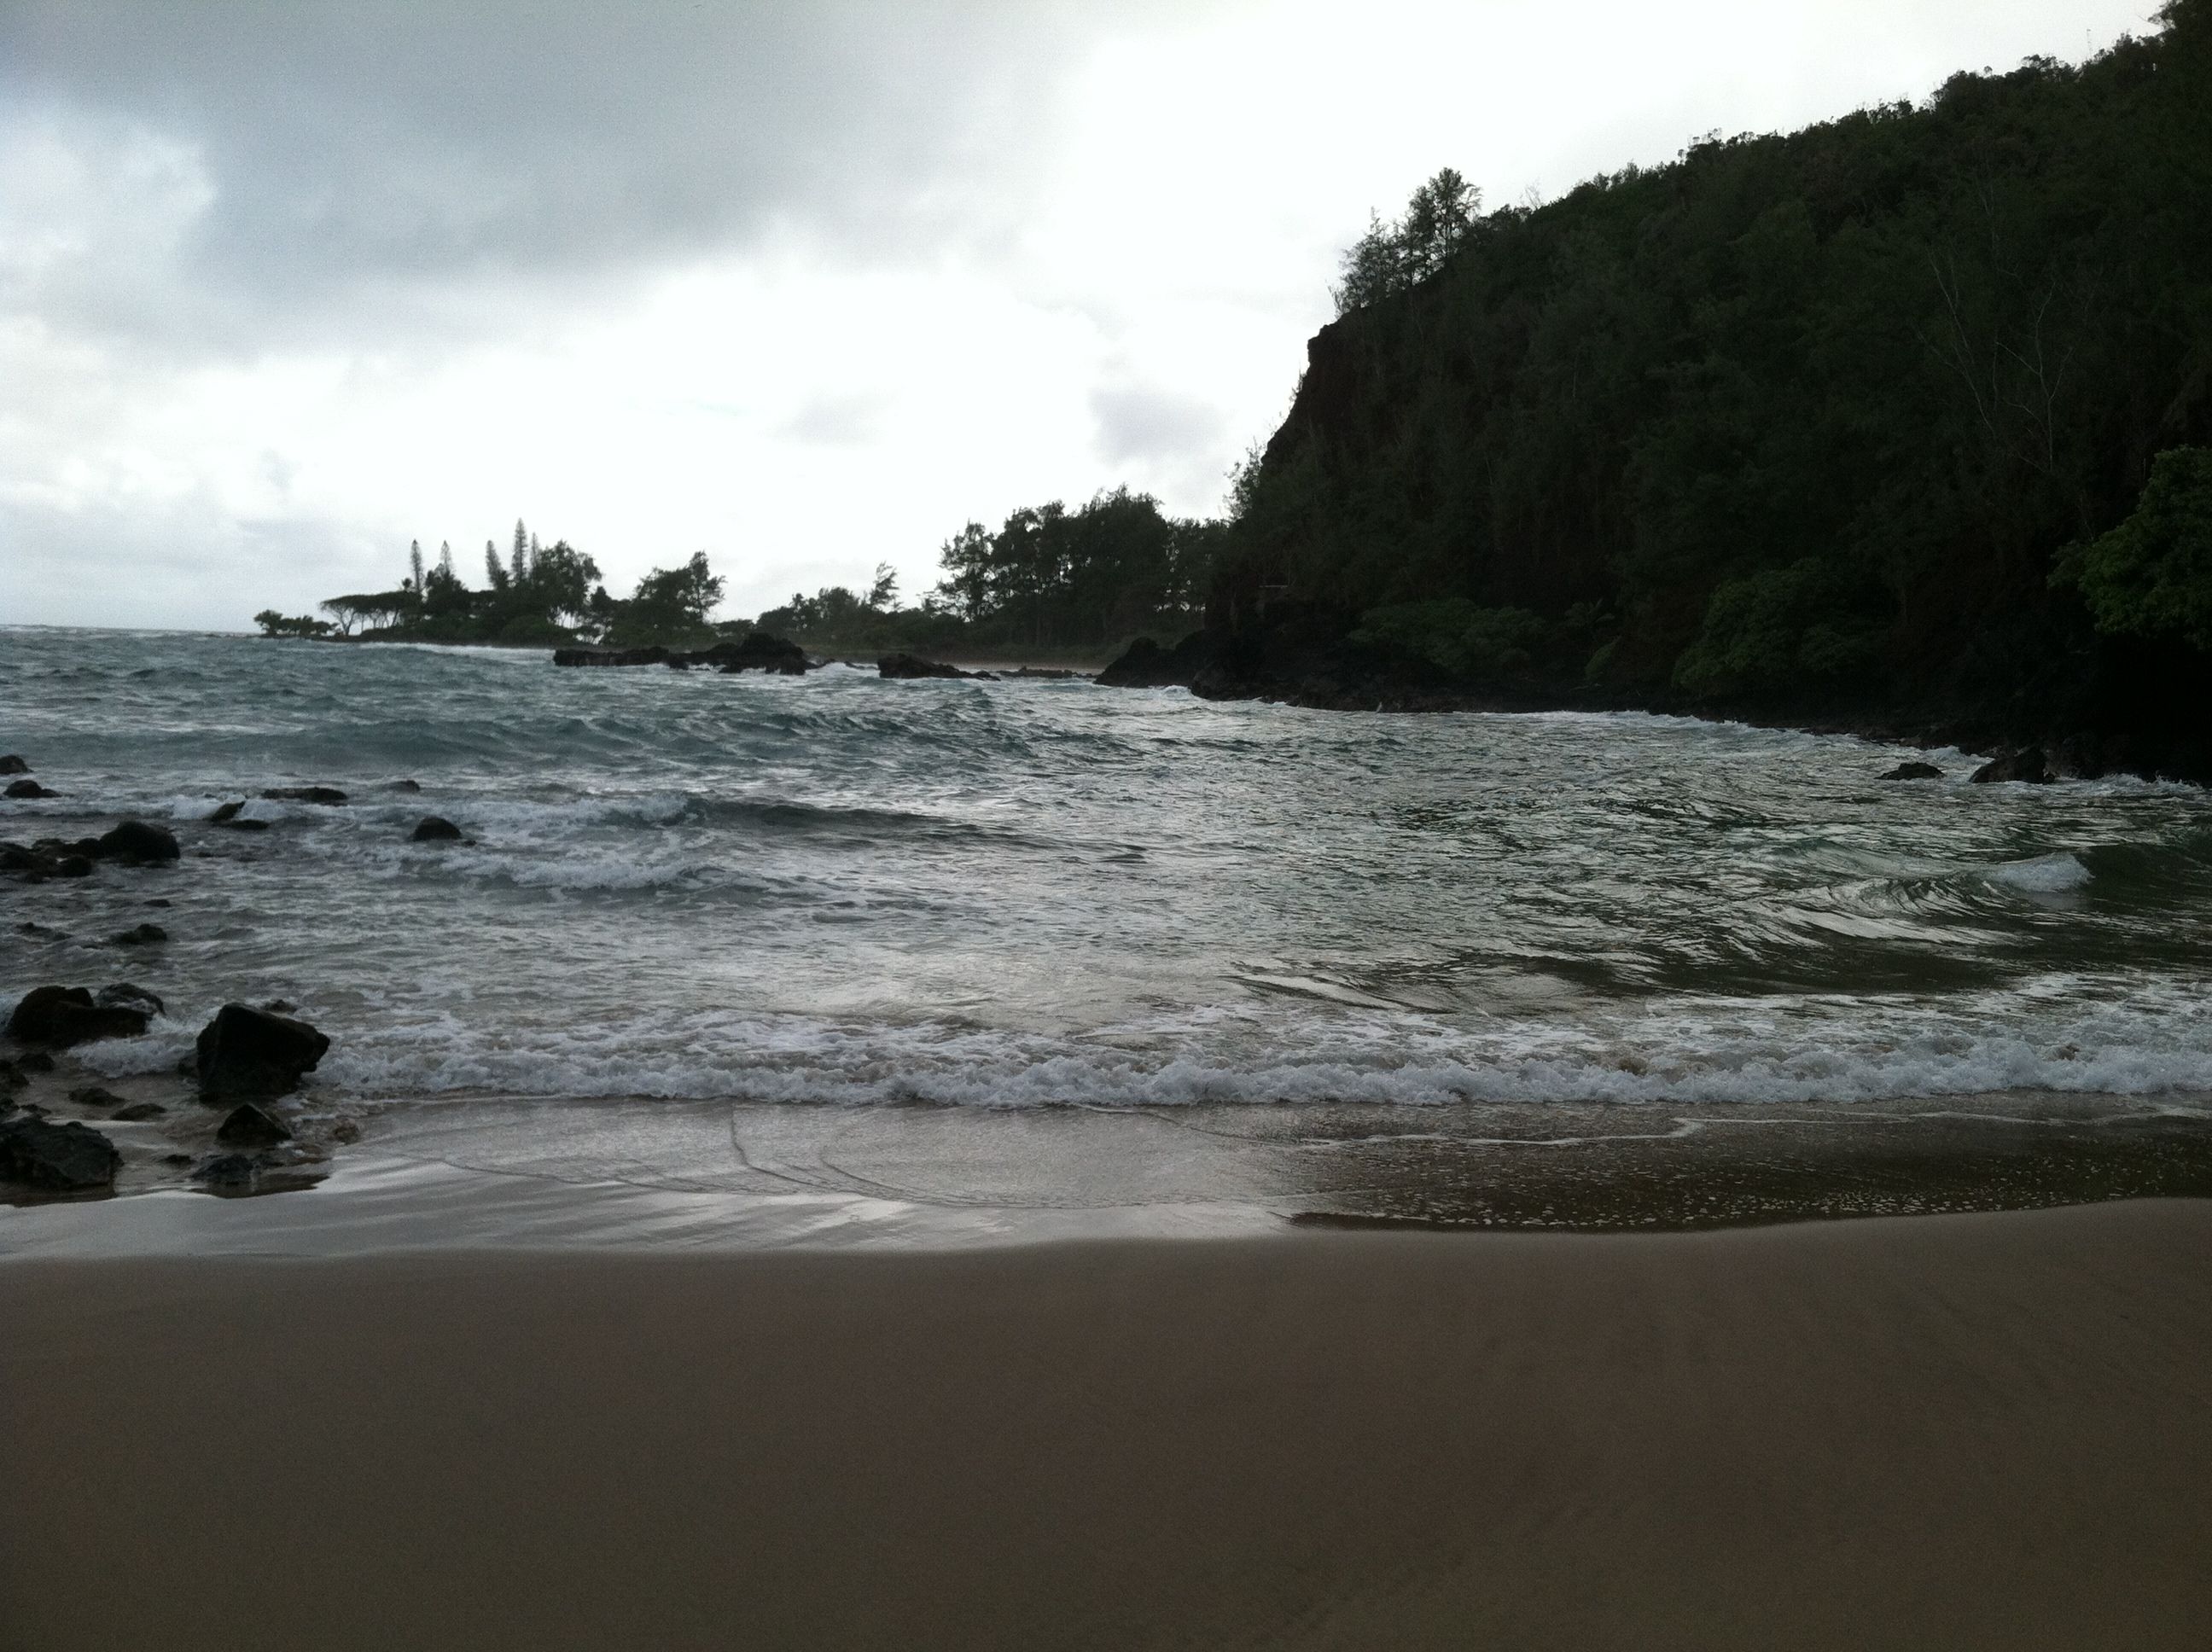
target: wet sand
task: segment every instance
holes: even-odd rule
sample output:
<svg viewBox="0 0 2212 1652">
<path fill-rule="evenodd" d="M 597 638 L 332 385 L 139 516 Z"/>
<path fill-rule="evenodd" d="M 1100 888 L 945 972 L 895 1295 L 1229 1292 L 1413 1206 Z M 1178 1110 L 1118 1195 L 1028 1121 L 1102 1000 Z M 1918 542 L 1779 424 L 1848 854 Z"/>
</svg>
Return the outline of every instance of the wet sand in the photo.
<svg viewBox="0 0 2212 1652">
<path fill-rule="evenodd" d="M 1645 1236 L 1301 1232 L 1260 1240 L 1080 1242 L 955 1252 L 462 1253 L 299 1259 L 30 1260 L 0 1264 L 0 1638 L 4 1648 L 1376 1647 L 2197 1647 L 2212 1599 L 2212 1202 L 2175 1201 Z"/>
</svg>

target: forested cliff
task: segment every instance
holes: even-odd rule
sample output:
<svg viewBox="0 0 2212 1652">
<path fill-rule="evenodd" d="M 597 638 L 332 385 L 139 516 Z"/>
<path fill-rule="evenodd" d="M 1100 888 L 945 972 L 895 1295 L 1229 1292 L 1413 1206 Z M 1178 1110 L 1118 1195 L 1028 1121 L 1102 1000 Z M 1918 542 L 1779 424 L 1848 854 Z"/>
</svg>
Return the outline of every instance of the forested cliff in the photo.
<svg viewBox="0 0 2212 1652">
<path fill-rule="evenodd" d="M 2137 507 L 2160 453 L 2212 444 L 2212 0 L 2181 0 L 2157 27 L 2078 67 L 2033 60 L 2011 73 L 1957 76 L 1925 103 L 1869 109 L 1796 134 L 1701 141 L 1670 165 L 1591 179 L 1555 203 L 1471 218 L 1446 256 L 1404 284 L 1364 281 L 1314 340 L 1293 408 L 1240 483 L 1207 607 L 1208 689 L 1354 702 L 1386 681 L 1564 703 L 1644 704 L 2023 740 L 2076 735 L 2111 744 L 2113 766 L 2203 765 L 2181 749 L 2212 713 L 2212 609 L 2201 638 L 2170 619 L 2196 576 L 2212 601 L 2212 547 L 2110 538 Z M 2128 600 L 2094 601 L 2102 575 Z M 2168 464 L 2174 489 L 2203 470 Z"/>
</svg>

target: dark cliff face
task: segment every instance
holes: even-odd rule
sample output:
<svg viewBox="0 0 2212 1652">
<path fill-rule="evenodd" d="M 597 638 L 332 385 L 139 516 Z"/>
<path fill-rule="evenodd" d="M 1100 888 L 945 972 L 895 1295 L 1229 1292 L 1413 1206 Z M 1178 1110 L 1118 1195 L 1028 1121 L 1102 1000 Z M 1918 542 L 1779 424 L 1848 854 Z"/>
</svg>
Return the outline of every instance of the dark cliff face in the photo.
<svg viewBox="0 0 2212 1652">
<path fill-rule="evenodd" d="M 2201 765 L 2187 727 L 2212 701 L 2212 659 L 2172 639 L 2100 636 L 2061 570 L 2060 554 L 2127 517 L 2160 451 L 2212 438 L 2212 0 L 2185 0 L 2154 34 L 2080 68 L 2034 62 L 2008 76 L 1956 77 L 1925 106 L 1871 110 L 1796 135 L 1698 144 L 1674 166 L 1596 179 L 1545 209 L 1493 214 L 1440 274 L 1321 330 L 1289 415 L 1267 445 L 1207 600 L 1212 653 L 1246 683 L 1298 677 L 1264 661 L 1317 659 L 1322 636 L 1422 695 L 1445 683 L 1477 699 L 1644 705 L 1808 723 L 2039 740 L 2085 732 L 2129 750 L 2128 766 Z"/>
</svg>

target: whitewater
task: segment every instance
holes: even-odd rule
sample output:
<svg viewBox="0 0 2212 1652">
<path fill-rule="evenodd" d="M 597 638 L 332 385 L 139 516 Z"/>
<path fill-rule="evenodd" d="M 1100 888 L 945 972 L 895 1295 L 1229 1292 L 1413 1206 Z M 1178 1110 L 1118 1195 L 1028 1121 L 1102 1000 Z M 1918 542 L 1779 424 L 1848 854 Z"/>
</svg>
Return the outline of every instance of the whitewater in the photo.
<svg viewBox="0 0 2212 1652">
<path fill-rule="evenodd" d="M 2200 791 L 2140 781 L 1971 786 L 1964 753 L 1933 752 L 1942 781 L 1881 780 L 1902 753 L 1855 739 L 1642 715 L 1331 714 L 1061 680 L 893 681 L 841 664 L 794 679 L 661 670 L 558 671 L 542 651 L 276 643 L 243 636 L 0 629 L 0 751 L 21 753 L 58 798 L 0 804 L 0 837 L 76 836 L 130 815 L 169 823 L 185 847 L 174 872 L 6 885 L 0 989 L 129 977 L 167 1001 L 146 1037 L 84 1048 L 88 1067 L 117 1078 L 170 1071 L 222 1002 L 285 1000 L 333 1038 L 306 1102 L 356 1113 L 450 1097 L 1145 1108 L 1201 1104 L 1844 1105 L 2005 1091 L 2144 1097 L 2192 1112 L 2212 1089 L 2212 810 Z M 264 799 L 264 791 L 313 785 L 346 792 L 343 807 Z M 101 942 L 153 917 L 170 938 L 140 950 Z M 453 820 L 471 841 L 411 842 L 425 814 Z M 231 801 L 260 832 L 209 823 Z"/>
</svg>

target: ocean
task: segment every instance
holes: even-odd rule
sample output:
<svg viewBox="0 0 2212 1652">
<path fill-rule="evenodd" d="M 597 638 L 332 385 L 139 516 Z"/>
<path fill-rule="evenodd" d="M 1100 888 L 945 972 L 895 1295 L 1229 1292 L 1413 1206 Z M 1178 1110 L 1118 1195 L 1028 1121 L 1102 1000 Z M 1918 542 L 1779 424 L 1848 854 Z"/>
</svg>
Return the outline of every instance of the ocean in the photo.
<svg viewBox="0 0 2212 1652">
<path fill-rule="evenodd" d="M 894 681 L 842 664 L 794 678 L 650 669 L 561 671 L 540 651 L 283 643 L 231 635 L 0 629 L 0 742 L 61 797 L 0 804 L 0 837 L 77 836 L 131 816 L 168 824 L 184 845 L 179 865 L 1 887 L 0 993 L 129 978 L 167 1002 L 147 1036 L 80 1048 L 87 1073 L 155 1093 L 222 1002 L 286 1000 L 333 1042 L 294 1111 L 426 1160 L 688 1189 L 794 1187 L 850 1203 L 1153 1206 L 1244 1201 L 1298 1215 L 1435 1214 L 1434 1166 L 1484 1145 L 1668 1139 L 1795 1123 L 1825 1133 L 1993 1116 L 2068 1135 L 2148 1132 L 2163 1154 L 2212 1118 L 2212 800 L 2197 789 L 2133 780 L 1977 787 L 1965 754 L 1902 752 L 1856 739 L 1639 714 L 1331 714 L 1066 680 Z M 171 1187 L 149 1141 L 123 1186 Z M 265 790 L 337 787 L 342 806 L 265 799 Z M 1925 755 L 1942 780 L 1885 782 L 1886 768 Z M 452 820 L 467 841 L 411 841 L 424 815 Z M 152 920 L 167 941 L 120 948 L 104 938 Z M 209 822 L 229 801 L 264 831 Z"/>
</svg>

